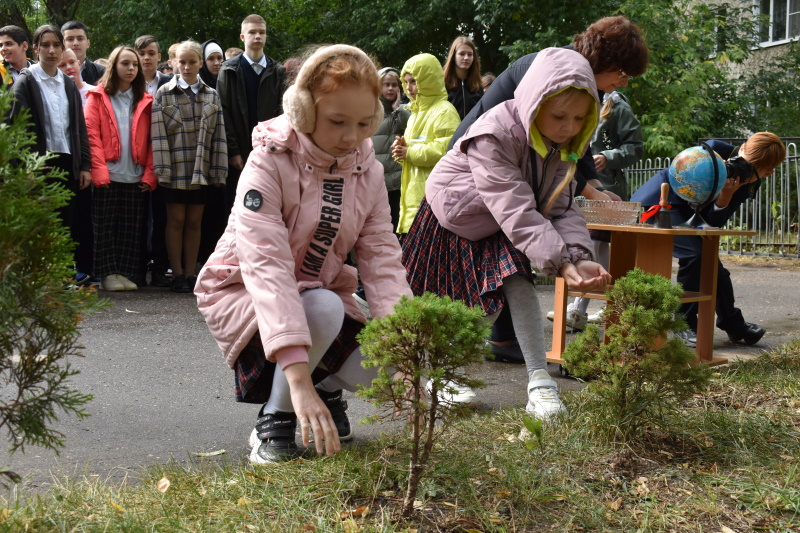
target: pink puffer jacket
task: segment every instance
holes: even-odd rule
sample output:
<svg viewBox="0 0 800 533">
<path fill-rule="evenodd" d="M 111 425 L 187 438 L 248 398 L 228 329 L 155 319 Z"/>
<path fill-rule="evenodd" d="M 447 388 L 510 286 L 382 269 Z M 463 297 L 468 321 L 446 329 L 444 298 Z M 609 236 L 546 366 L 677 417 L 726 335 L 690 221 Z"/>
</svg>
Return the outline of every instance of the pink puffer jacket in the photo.
<svg viewBox="0 0 800 533">
<path fill-rule="evenodd" d="M 283 366 L 308 359 L 306 351 L 289 348 L 310 346 L 311 339 L 299 295 L 302 290 L 323 287 L 341 296 L 347 315 L 363 323 L 366 319 L 352 296 L 357 287 L 356 269 L 343 263 L 349 252 L 355 249 L 362 280 L 373 316 L 382 317 L 390 313 L 403 295 L 411 296 L 397 238 L 393 233 L 382 166 L 375 158 L 371 141 L 367 138 L 357 150 L 341 158 L 335 158 L 318 148 L 306 134 L 296 133 L 284 115 L 256 126 L 253 135 L 254 148 L 240 177 L 235 202 L 226 231 L 199 275 L 195 291 L 199 308 L 230 367 L 255 332 L 259 331 L 268 359 Z"/>
<path fill-rule="evenodd" d="M 555 275 L 563 263 L 592 258 L 592 245 L 583 215 L 572 199 L 572 186 L 565 188 L 553 205 L 547 218 L 540 213 L 566 172 L 570 152 L 580 156 L 585 152 L 598 121 L 598 107 L 596 83 L 589 62 L 577 52 L 561 48 L 549 48 L 540 52 L 515 91 L 515 98 L 493 108 L 480 117 L 437 165 L 426 182 L 426 198 L 441 225 L 460 236 L 472 240 L 479 240 L 502 230 L 515 246 L 547 275 Z M 536 113 L 546 98 L 570 86 L 585 88 L 594 98 L 594 104 L 581 131 L 569 144 L 555 149 L 546 145 L 534 124 Z M 535 153 L 536 181 L 534 185 L 531 160 L 532 147 Z M 534 194 L 536 184 L 542 192 Z"/>
</svg>

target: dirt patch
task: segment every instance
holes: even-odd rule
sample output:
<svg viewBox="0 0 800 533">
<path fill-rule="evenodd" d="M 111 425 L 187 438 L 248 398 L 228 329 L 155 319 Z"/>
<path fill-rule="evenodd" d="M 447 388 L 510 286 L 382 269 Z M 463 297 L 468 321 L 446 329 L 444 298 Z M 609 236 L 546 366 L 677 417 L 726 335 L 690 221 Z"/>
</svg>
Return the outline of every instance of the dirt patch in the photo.
<svg viewBox="0 0 800 533">
<path fill-rule="evenodd" d="M 758 268 L 768 268 L 777 270 L 792 271 L 800 271 L 800 258 L 765 257 L 741 255 L 730 255 L 720 254 L 720 258 L 726 266 L 736 266 Z"/>
</svg>

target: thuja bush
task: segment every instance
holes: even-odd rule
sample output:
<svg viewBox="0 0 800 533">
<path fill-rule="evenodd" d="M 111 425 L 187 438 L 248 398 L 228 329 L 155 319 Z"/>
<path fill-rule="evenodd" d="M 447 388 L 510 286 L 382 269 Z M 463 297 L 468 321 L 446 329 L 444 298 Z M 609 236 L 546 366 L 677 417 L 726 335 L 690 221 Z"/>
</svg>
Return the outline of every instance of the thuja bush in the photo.
<svg viewBox="0 0 800 533">
<path fill-rule="evenodd" d="M 378 376 L 369 388 L 362 389 L 358 394 L 378 407 L 380 413 L 367 421 L 403 416 L 408 420 L 409 477 L 404 499 L 403 514 L 408 517 L 414 512 L 414 502 L 421 479 L 429 463 L 435 442 L 455 413 L 457 405 L 447 401 L 457 386 L 476 388 L 486 385 L 481 380 L 470 378 L 462 370 L 466 365 L 482 362 L 488 351 L 485 341 L 489 334 L 489 328 L 480 309 L 470 309 L 462 303 L 428 293 L 420 297 L 403 298 L 391 315 L 371 321 L 359 335 L 365 367 L 379 367 Z M 426 396 L 425 383 L 431 381 L 430 394 Z"/>
<path fill-rule="evenodd" d="M 598 421 L 597 429 L 614 439 L 629 440 L 641 434 L 642 429 L 651 425 L 666 428 L 666 422 L 680 407 L 680 402 L 707 387 L 712 372 L 706 364 L 694 364 L 698 357 L 676 336 L 662 344 L 658 341 L 669 331 L 680 331 L 686 328 L 686 323 L 678 312 L 682 287 L 663 277 L 635 269 L 615 282 L 614 288 L 607 292 L 608 300 L 605 315 L 613 323 L 606 328 L 607 344 L 603 343 L 597 326 L 591 325 L 568 346 L 564 354 L 565 366 L 573 375 L 591 380 L 588 386 L 594 418 Z"/>
<path fill-rule="evenodd" d="M 71 193 L 62 184 L 63 176 L 47 167 L 47 159 L 29 150 L 34 141 L 27 129 L 27 116 L 24 112 L 11 123 L 0 123 L 0 264 L 0 408 L 0 429 L 9 436 L 9 451 L 24 450 L 25 445 L 36 445 L 54 449 L 63 446 L 63 435 L 51 427 L 61 414 L 86 416 L 82 406 L 92 398 L 72 388 L 68 380 L 77 373 L 67 362 L 67 356 L 79 355 L 79 324 L 85 314 L 100 307 L 95 292 L 71 288 L 73 242 L 58 218 L 58 209 L 65 205 Z M 13 100 L 12 91 L 0 91 L 0 116 L 6 116 Z M 7 466 L 0 468 L 0 473 L 13 480 L 19 477 Z"/>
</svg>

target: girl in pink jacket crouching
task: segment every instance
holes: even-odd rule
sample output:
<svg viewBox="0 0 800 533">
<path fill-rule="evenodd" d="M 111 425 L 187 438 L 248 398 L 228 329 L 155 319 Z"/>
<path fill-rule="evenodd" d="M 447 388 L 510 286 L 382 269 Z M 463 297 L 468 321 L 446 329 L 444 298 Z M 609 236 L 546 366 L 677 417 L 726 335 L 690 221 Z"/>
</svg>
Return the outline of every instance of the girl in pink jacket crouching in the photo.
<svg viewBox="0 0 800 533">
<path fill-rule="evenodd" d="M 425 198 L 403 245 L 403 260 L 415 295 L 428 291 L 462 300 L 469 306 L 481 306 L 491 321 L 508 304 L 529 375 L 527 410 L 542 420 L 567 413 L 547 370 L 542 318 L 534 286 L 531 262 L 546 275 L 562 275 L 572 290 L 602 290 L 611 278 L 602 266 L 592 261 L 593 246 L 582 214 L 572 201 L 571 184 L 577 161 L 587 147 L 598 120 L 598 100 L 595 80 L 589 61 L 574 51 L 551 47 L 539 53 L 514 93 L 515 98 L 496 106 L 481 116 L 436 166 L 427 181 Z M 462 391 L 453 401 L 474 396 L 470 391 Z"/>
<path fill-rule="evenodd" d="M 253 135 L 253 151 L 241 175 L 228 228 L 199 275 L 196 293 L 200 310 L 235 375 L 237 401 L 263 403 L 251 440 L 250 461 L 257 463 L 281 462 L 296 457 L 295 430 L 299 419 L 304 445 L 309 443 L 309 429 L 313 432 L 317 452 L 332 455 L 352 434 L 341 389 L 355 390 L 358 384 L 369 384 L 375 373 L 360 366 L 362 358 L 355 338 L 366 318 L 351 295 L 357 288 L 356 269 L 344 264 L 349 251 L 355 248 L 361 276 L 373 316 L 387 316 L 403 295 L 412 296 L 400 258 L 399 243 L 393 233 L 382 165 L 376 160 L 370 139 L 383 119 L 377 68 L 361 50 L 350 46 L 336 45 L 318 49 L 302 66 L 295 84 L 286 91 L 283 101 L 284 115 L 257 125 Z"/>
</svg>

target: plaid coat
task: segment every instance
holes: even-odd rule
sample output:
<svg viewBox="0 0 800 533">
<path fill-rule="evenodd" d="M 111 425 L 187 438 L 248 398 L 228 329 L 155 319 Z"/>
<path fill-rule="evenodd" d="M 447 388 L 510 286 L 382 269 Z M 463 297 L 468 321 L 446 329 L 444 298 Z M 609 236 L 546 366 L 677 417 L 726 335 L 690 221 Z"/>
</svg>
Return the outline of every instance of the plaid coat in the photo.
<svg viewBox="0 0 800 533">
<path fill-rule="evenodd" d="M 178 85 L 177 76 L 157 90 L 153 105 L 151 128 L 154 168 L 160 184 L 173 189 L 196 189 L 203 185 L 224 185 L 227 177 L 228 165 L 227 147 L 222 108 L 217 92 L 201 82 L 200 88 L 196 96 L 196 109 L 192 109 L 190 100 Z"/>
</svg>

